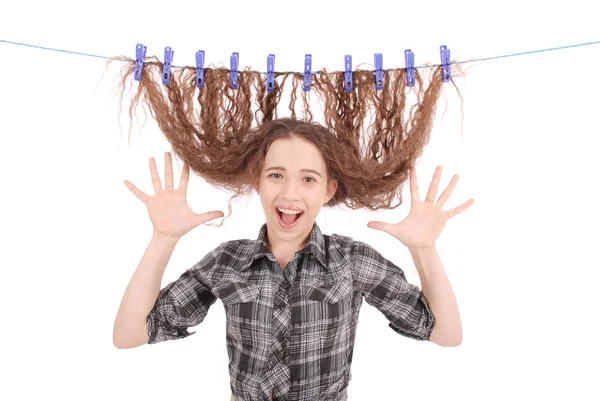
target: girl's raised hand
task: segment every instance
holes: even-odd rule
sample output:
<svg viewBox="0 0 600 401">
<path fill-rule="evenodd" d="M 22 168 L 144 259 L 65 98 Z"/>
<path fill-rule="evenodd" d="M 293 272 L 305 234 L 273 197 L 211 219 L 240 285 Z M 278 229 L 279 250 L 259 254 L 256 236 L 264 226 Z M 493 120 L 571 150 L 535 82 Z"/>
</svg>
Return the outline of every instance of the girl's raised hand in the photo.
<svg viewBox="0 0 600 401">
<path fill-rule="evenodd" d="M 199 214 L 193 212 L 187 204 L 186 195 L 189 178 L 189 172 L 190 168 L 188 164 L 184 164 L 180 180 L 180 185 L 178 189 L 174 189 L 172 158 L 170 152 L 165 152 L 165 188 L 163 189 L 154 158 L 149 159 L 151 177 L 155 192 L 155 194 L 151 196 L 142 191 L 129 181 L 125 179 L 125 184 L 137 198 L 141 200 L 146 206 L 154 228 L 154 233 L 176 238 L 180 238 L 197 226 L 214 219 L 225 216 L 222 211 L 212 211 Z"/>
</svg>

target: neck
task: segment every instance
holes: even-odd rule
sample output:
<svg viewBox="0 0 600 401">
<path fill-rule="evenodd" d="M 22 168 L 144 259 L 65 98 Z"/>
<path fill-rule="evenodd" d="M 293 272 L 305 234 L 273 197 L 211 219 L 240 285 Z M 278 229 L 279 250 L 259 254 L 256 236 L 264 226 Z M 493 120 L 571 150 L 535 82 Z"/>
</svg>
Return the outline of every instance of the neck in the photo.
<svg viewBox="0 0 600 401">
<path fill-rule="evenodd" d="M 267 244 L 272 254 L 276 257 L 288 257 L 291 259 L 295 253 L 303 249 L 307 242 L 311 232 L 305 233 L 299 238 L 292 242 L 278 240 L 273 238 L 270 231 L 267 231 L 267 240 L 268 244 Z"/>
</svg>

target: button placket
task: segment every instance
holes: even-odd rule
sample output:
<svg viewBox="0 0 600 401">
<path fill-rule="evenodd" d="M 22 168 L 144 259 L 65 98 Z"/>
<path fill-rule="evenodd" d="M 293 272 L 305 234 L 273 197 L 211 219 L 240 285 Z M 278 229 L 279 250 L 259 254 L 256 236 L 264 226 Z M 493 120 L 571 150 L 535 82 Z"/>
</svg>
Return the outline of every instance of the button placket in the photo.
<svg viewBox="0 0 600 401">
<path fill-rule="evenodd" d="M 277 290 L 274 295 L 273 324 L 273 335 L 279 339 L 283 333 L 287 330 L 289 319 L 289 306 L 288 289 L 287 291 L 288 283 L 283 279 L 279 284 Z"/>
</svg>

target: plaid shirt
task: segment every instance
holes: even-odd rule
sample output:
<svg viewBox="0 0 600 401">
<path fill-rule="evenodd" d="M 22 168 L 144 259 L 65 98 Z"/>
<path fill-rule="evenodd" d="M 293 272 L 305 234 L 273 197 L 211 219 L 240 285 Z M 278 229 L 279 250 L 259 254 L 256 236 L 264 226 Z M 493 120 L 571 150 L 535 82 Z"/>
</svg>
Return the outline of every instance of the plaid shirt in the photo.
<svg viewBox="0 0 600 401">
<path fill-rule="evenodd" d="M 346 401 L 356 331 L 362 299 L 379 310 L 389 321 L 389 327 L 401 335 L 418 340 L 429 340 L 434 322 L 434 317 L 420 289 L 407 282 L 403 271 L 367 244 L 342 235 L 323 235 L 315 221 L 307 243 L 283 270 L 267 246 L 267 224 L 261 227 L 257 240 L 242 239 L 222 243 L 176 280 L 161 290 L 154 307 L 147 317 L 149 344 L 186 337 L 195 333 L 186 330 L 202 322 L 212 304 L 220 298 L 226 311 L 226 344 L 230 362 L 230 388 L 237 401 L 267 401 L 272 394 L 274 401 Z"/>
</svg>

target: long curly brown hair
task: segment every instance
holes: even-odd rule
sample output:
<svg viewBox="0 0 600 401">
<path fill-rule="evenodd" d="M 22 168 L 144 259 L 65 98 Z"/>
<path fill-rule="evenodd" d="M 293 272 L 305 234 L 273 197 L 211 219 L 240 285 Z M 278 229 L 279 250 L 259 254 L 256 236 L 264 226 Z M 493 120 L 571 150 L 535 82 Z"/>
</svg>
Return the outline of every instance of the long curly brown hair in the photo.
<svg viewBox="0 0 600 401">
<path fill-rule="evenodd" d="M 344 71 L 330 72 L 324 69 L 312 74 L 311 91 L 304 91 L 303 74 L 292 72 L 275 72 L 275 89 L 267 92 L 265 74 L 248 69 L 239 72 L 239 89 L 230 88 L 230 69 L 210 67 L 204 69 L 205 83 L 203 88 L 196 87 L 196 67 L 174 68 L 168 86 L 161 83 L 163 64 L 154 56 L 146 59 L 141 80 L 134 91 L 129 109 L 130 120 L 139 104 L 146 105 L 178 157 L 190 166 L 191 170 L 212 185 L 234 192 L 228 203 L 228 214 L 218 227 L 231 215 L 231 200 L 252 193 L 258 181 L 269 146 L 275 140 L 295 135 L 316 144 L 325 161 L 329 180 L 338 180 L 338 189 L 326 205 L 332 207 L 344 204 L 354 210 L 364 208 L 371 210 L 393 209 L 402 204 L 401 186 L 408 180 L 409 172 L 429 141 L 438 100 L 443 83 L 441 66 L 431 66 L 428 86 L 419 69 L 415 70 L 416 84 L 408 88 L 406 81 L 406 69 L 384 69 L 384 88 L 376 90 L 374 71 L 358 70 L 353 72 L 353 91 L 344 90 Z M 135 60 L 120 55 L 107 62 L 128 60 L 122 68 L 120 81 L 121 107 L 127 82 L 133 79 Z M 287 82 L 291 82 L 288 108 L 290 115 L 278 118 L 278 107 Z M 323 108 L 322 123 L 313 121 L 315 112 L 311 110 L 311 96 L 314 92 L 321 97 Z M 453 78 L 460 69 L 453 64 Z M 397 197 L 399 203 L 391 205 Z"/>
</svg>

